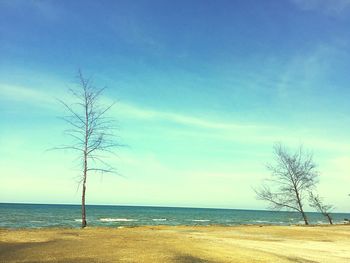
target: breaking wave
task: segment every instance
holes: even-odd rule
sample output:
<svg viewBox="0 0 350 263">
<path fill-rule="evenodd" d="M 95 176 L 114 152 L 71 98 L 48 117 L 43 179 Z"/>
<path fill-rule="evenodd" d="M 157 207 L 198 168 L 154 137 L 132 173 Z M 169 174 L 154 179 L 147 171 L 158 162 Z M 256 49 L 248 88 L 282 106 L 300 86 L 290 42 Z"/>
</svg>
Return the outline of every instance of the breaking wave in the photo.
<svg viewBox="0 0 350 263">
<path fill-rule="evenodd" d="M 139 221 L 135 219 L 119 218 L 100 218 L 99 220 L 102 222 L 126 222 Z"/>
</svg>

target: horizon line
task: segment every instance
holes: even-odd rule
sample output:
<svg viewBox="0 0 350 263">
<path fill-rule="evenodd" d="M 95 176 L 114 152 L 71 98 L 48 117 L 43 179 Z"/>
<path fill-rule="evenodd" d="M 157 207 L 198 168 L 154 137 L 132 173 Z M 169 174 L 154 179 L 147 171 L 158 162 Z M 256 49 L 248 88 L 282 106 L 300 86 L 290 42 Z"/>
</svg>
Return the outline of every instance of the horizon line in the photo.
<svg viewBox="0 0 350 263">
<path fill-rule="evenodd" d="M 153 205 L 137 205 L 117 204 L 86 204 L 86 206 L 98 206 L 131 207 L 137 207 L 170 208 L 191 209 L 202 209 L 223 210 L 230 210 L 251 211 L 277 212 L 298 213 L 297 211 L 279 210 L 258 209 L 240 208 L 233 208 L 211 207 L 203 207 L 181 206 L 175 206 Z M 60 205 L 65 206 L 63 205 L 72 206 L 81 206 L 81 204 L 75 203 L 38 203 L 32 202 L 34 203 L 20 202 L 0 202 L 0 205 L 6 204 L 11 205 Z M 331 213 L 333 214 L 350 214 L 349 212 L 339 211 L 335 212 Z M 314 213 L 319 214 L 319 212 L 315 211 L 304 211 L 307 213 Z"/>
</svg>

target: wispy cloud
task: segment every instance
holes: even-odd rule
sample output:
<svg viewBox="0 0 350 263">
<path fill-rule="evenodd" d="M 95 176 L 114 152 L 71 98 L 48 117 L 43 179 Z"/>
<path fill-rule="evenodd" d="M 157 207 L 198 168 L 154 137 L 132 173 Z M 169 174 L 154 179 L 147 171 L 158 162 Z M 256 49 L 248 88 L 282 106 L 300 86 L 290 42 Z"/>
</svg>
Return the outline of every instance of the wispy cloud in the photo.
<svg viewBox="0 0 350 263">
<path fill-rule="evenodd" d="M 131 117 L 143 119 L 154 119 L 170 121 L 184 125 L 194 126 L 202 128 L 224 130 L 235 130 L 242 129 L 271 128 L 266 125 L 246 124 L 231 122 L 222 122 L 213 120 L 209 120 L 204 118 L 196 117 L 189 115 L 179 114 L 171 112 L 167 112 L 149 109 L 139 107 L 131 104 L 119 103 L 116 109 L 118 112 Z"/>
<path fill-rule="evenodd" d="M 306 147 L 311 147 L 317 149 L 346 152 L 350 146 L 349 143 L 329 138 L 322 137 L 316 135 L 317 131 L 314 132 L 294 129 L 291 130 L 283 126 L 267 125 L 261 123 L 251 124 L 252 125 L 239 122 L 229 121 L 224 122 L 211 119 L 202 118 L 174 113 L 141 108 L 133 105 L 120 103 L 115 110 L 115 114 L 121 116 L 129 118 L 137 118 L 143 120 L 165 121 L 188 126 L 188 129 L 173 129 L 166 133 L 170 136 L 191 138 L 195 140 L 199 138 L 204 138 L 216 141 L 222 141 L 261 145 L 271 145 L 279 141 L 287 144 L 293 146 L 304 143 Z M 200 132 L 190 128 L 200 128 Z"/>
<path fill-rule="evenodd" d="M 62 17 L 62 13 L 59 4 L 58 6 L 56 1 L 48 0 L 44 1 L 38 0 L 29 0 L 25 1 L 19 0 L 2 0 L 0 3 L 3 7 L 5 7 L 13 9 L 23 8 L 24 9 L 32 9 L 29 11 L 33 11 L 37 13 L 43 17 L 48 20 L 54 20 L 58 19 Z"/>
<path fill-rule="evenodd" d="M 293 3 L 298 7 L 303 10 L 308 11 L 320 11 L 326 14 L 331 15 L 335 15 L 343 13 L 344 11 L 348 11 L 350 8 L 350 0 L 289 0 Z"/>
<path fill-rule="evenodd" d="M 36 103 L 41 107 L 46 107 L 50 105 L 53 101 L 53 97 L 50 96 L 50 95 L 38 90 L 27 87 L 12 85 L 4 84 L 0 84 L 0 98 L 4 100 L 8 100 L 16 102 L 31 103 L 29 104 Z"/>
<path fill-rule="evenodd" d="M 122 39 L 126 42 L 133 45 L 141 45 L 150 48 L 157 49 L 161 49 L 162 47 L 159 42 L 155 38 L 145 32 L 148 32 L 142 27 L 145 27 L 141 22 L 132 17 L 122 16 L 117 16 L 115 22 L 108 24 L 114 33 L 115 33 Z"/>
<path fill-rule="evenodd" d="M 260 128 L 258 129 L 269 128 L 267 125 L 244 124 L 232 122 L 223 122 L 196 117 L 189 115 L 179 114 L 171 112 L 161 111 L 142 107 L 127 103 L 118 102 L 113 110 L 113 114 L 121 116 L 125 118 L 134 118 L 146 120 L 159 120 L 168 121 L 184 125 L 193 126 L 210 129 L 225 130 L 229 131 L 242 129 L 246 130 Z M 0 84 L 0 96 L 4 99 L 10 100 L 16 102 L 21 102 L 35 105 L 38 107 L 48 108 L 53 109 L 54 108 L 58 109 L 59 107 L 54 107 L 55 102 L 55 98 L 60 98 L 69 101 L 72 99 L 64 93 L 59 91 L 54 94 L 48 93 L 28 87 L 8 85 L 6 84 Z M 103 99 L 106 104 L 111 103 L 111 99 L 104 97 Z"/>
<path fill-rule="evenodd" d="M 334 62 L 338 57 L 342 56 L 338 47 L 335 45 L 321 43 L 321 44 L 315 46 L 315 48 L 311 51 L 296 55 L 289 60 L 286 64 L 277 83 L 277 91 L 280 99 L 289 99 L 295 95 L 304 97 L 310 95 L 315 89 L 319 89 L 319 86 L 324 84 L 324 81 L 327 77 Z"/>
<path fill-rule="evenodd" d="M 135 121 L 154 121 L 156 126 L 160 126 L 166 129 L 168 127 L 161 124 L 165 122 L 186 126 L 186 129 L 171 129 L 167 134 L 170 136 L 191 138 L 196 139 L 204 137 L 211 140 L 219 140 L 251 144 L 269 144 L 270 145 L 278 141 L 281 141 L 290 145 L 296 145 L 305 142 L 307 147 L 312 147 L 315 149 L 323 149 L 341 151 L 346 151 L 350 146 L 348 143 L 336 140 L 336 141 L 323 137 L 319 137 L 314 134 L 310 137 L 310 131 L 306 132 L 302 130 L 290 130 L 286 127 L 273 125 L 266 125 L 261 123 L 249 124 L 232 121 L 225 121 L 205 118 L 189 115 L 163 111 L 142 107 L 128 103 L 124 103 L 118 102 L 111 113 L 121 119 L 127 119 Z M 2 99 L 10 100 L 13 102 L 26 103 L 50 110 L 57 111 L 61 110 L 57 102 L 55 104 L 55 97 L 66 98 L 69 102 L 70 98 L 65 93 L 49 94 L 35 89 L 24 87 L 0 84 L 0 95 Z M 111 102 L 110 98 L 104 97 L 103 99 L 106 104 Z"/>
</svg>

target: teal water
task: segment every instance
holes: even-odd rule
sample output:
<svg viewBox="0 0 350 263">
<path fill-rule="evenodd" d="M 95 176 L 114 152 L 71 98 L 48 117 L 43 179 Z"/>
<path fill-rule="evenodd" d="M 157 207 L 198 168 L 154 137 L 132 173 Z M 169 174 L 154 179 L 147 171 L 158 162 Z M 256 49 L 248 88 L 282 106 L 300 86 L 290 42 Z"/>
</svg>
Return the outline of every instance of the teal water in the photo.
<svg viewBox="0 0 350 263">
<path fill-rule="evenodd" d="M 252 224 L 269 224 L 286 225 L 303 223 L 299 214 L 294 212 L 286 212 L 254 210 L 218 209 L 193 208 L 156 207 L 134 206 L 107 206 L 87 205 L 87 218 L 89 226 L 107 226 L 111 227 L 126 226 L 151 225 L 229 225 Z M 80 205 L 24 204 L 12 204 L 0 203 L 0 228 L 30 228 L 53 227 L 80 227 Z M 326 219 L 321 215 L 317 213 L 307 213 L 311 223 L 316 224 L 322 224 L 327 223 Z M 350 218 L 350 213 L 335 213 L 333 216 L 335 223 L 343 223 L 345 218 Z"/>
</svg>

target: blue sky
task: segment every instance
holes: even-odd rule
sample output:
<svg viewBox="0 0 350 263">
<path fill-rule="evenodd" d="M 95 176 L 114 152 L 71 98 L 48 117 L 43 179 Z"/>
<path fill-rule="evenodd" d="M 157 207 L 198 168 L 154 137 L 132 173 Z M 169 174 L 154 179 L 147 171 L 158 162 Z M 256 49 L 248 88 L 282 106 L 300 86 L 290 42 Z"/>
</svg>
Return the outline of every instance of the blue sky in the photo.
<svg viewBox="0 0 350 263">
<path fill-rule="evenodd" d="M 78 173 L 71 152 L 44 152 L 49 148 L 66 142 L 62 133 L 66 125 L 56 117 L 65 114 L 54 98 L 68 99 L 67 89 L 74 86 L 76 71 L 80 67 L 87 76 L 93 76 L 96 86 L 108 86 L 103 101 L 119 101 L 110 114 L 120 122 L 119 136 L 129 147 L 118 151 L 118 158 L 110 160 L 125 177 L 93 175 L 89 177 L 87 203 L 248 208 L 265 208 L 265 204 L 256 200 L 252 188 L 268 175 L 264 165 L 272 159 L 272 145 L 279 141 L 292 148 L 302 144 L 313 152 L 321 173 L 319 191 L 341 211 L 349 211 L 349 204 L 350 144 L 349 134 L 350 62 L 350 1 L 344 0 L 192 1 L 38 1 L 0 0 L 0 108 L 2 115 L 0 122 L 0 202 L 79 203 L 80 193 L 76 191 L 76 177 Z"/>
</svg>

